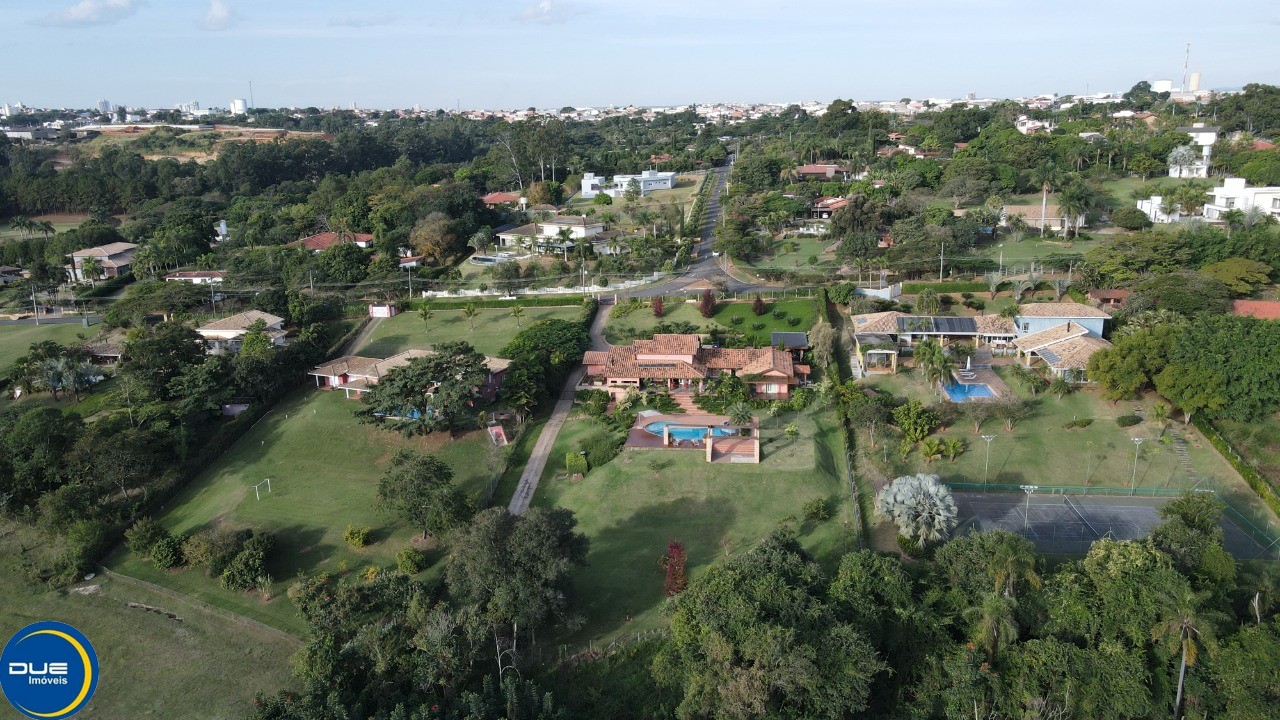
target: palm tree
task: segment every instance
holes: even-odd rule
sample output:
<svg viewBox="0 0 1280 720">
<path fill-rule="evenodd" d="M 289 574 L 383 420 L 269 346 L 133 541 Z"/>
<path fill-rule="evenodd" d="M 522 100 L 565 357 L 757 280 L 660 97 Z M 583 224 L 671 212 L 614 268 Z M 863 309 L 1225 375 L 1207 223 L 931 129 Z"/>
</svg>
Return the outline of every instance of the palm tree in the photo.
<svg viewBox="0 0 1280 720">
<path fill-rule="evenodd" d="M 1237 228 L 1243 226 L 1246 216 L 1245 212 L 1238 208 L 1232 208 L 1221 213 L 1219 219 L 1224 221 L 1228 239 L 1230 239 L 1233 231 Z"/>
<path fill-rule="evenodd" d="M 55 229 L 53 225 L 50 221 L 41 221 L 34 224 L 34 229 L 44 235 L 45 239 L 47 240 L 49 236 L 55 233 Z"/>
<path fill-rule="evenodd" d="M 732 424 L 740 426 L 747 426 L 751 425 L 753 418 L 751 407 L 744 402 L 735 402 L 726 409 L 726 414 Z"/>
<path fill-rule="evenodd" d="M 1074 391 L 1074 386 L 1063 377 L 1059 375 L 1055 375 L 1048 385 L 1048 392 L 1057 395 L 1060 400 Z"/>
<path fill-rule="evenodd" d="M 522 327 L 522 321 L 524 317 L 524 312 L 522 306 L 516 305 L 511 308 L 511 317 L 515 319 L 518 328 Z"/>
<path fill-rule="evenodd" d="M 1031 183 L 1042 187 L 1042 206 L 1040 228 L 1040 237 L 1044 238 L 1045 232 L 1047 205 L 1047 196 L 1050 191 L 1059 184 L 1061 174 L 1053 161 L 1049 160 L 1043 165 L 1033 170 L 1031 174 Z"/>
<path fill-rule="evenodd" d="M 82 362 L 74 366 L 71 377 L 71 387 L 76 397 L 76 401 L 79 402 L 81 397 L 82 392 L 90 388 L 92 383 L 93 378 L 98 376 L 99 370 L 92 363 L 86 362 Z"/>
<path fill-rule="evenodd" d="M 963 440 L 956 438 L 949 438 L 942 441 L 942 451 L 949 461 L 954 462 L 957 457 L 964 452 L 966 448 L 966 444 Z"/>
<path fill-rule="evenodd" d="M 1071 285 L 1071 281 L 1066 278 L 1054 278 L 1051 282 L 1053 288 L 1056 294 L 1056 301 L 1060 302 Z"/>
<path fill-rule="evenodd" d="M 573 242 L 573 238 L 572 229 L 567 227 L 561 227 L 557 232 L 556 236 L 562 247 L 564 252 L 564 256 L 567 261 L 568 258 L 568 244 Z M 581 243 L 578 245 L 585 245 L 585 243 Z"/>
<path fill-rule="evenodd" d="M 1249 602 L 1250 608 L 1254 614 L 1256 623 L 1260 625 L 1264 614 L 1268 613 L 1280 594 L 1280 573 L 1274 565 L 1268 565 L 1262 569 L 1253 581 L 1252 586 L 1255 592 Z"/>
<path fill-rule="evenodd" d="M 942 455 L 944 451 L 942 443 L 938 439 L 932 438 L 927 438 L 919 442 L 919 449 L 922 456 L 925 460 L 927 464 L 931 464 Z"/>
<path fill-rule="evenodd" d="M 69 358 L 65 357 L 47 358 L 42 362 L 40 368 L 41 378 L 45 387 L 51 391 L 54 401 L 58 400 L 58 392 L 75 383 L 75 366 Z"/>
<path fill-rule="evenodd" d="M 1167 604 L 1164 616 L 1151 631 L 1151 639 L 1165 648 L 1169 655 L 1179 654 L 1180 666 L 1178 685 L 1174 708 L 1174 718 L 1179 717 L 1184 687 L 1186 667 L 1195 665 L 1201 644 L 1211 652 L 1216 651 L 1216 640 L 1209 617 L 1200 610 L 1207 593 L 1195 593 L 1189 589 L 1163 599 Z"/>
<path fill-rule="evenodd" d="M 1002 646 L 1006 646 L 1016 641 L 1019 629 L 1014 616 L 1015 601 L 998 593 L 993 593 L 984 597 L 981 606 L 968 608 L 964 614 L 976 618 L 973 630 L 974 640 L 987 648 L 989 656 L 994 658 Z"/>
<path fill-rule="evenodd" d="M 1243 221 L 1246 228 L 1251 229 L 1256 225 L 1261 224 L 1265 225 L 1273 222 L 1273 217 L 1259 205 L 1251 205 L 1245 212 Z"/>
<path fill-rule="evenodd" d="M 1004 598 L 1015 599 L 1016 584 L 1023 582 L 1037 589 L 1041 587 L 1042 581 L 1035 569 L 1036 558 L 1032 550 L 1023 539 L 1012 536 L 1005 538 L 996 548 L 988 565 L 995 591 L 1003 594 Z"/>
<path fill-rule="evenodd" d="M 1022 296 L 1031 286 L 1030 281 L 1023 279 L 1018 279 L 1011 281 L 1011 287 L 1012 297 L 1015 303 L 1021 302 Z"/>
<path fill-rule="evenodd" d="M 80 275 L 81 279 L 88 279 L 91 283 L 91 287 L 96 287 L 96 282 L 101 272 L 101 264 L 97 257 L 92 256 L 82 257 L 80 264 Z"/>
<path fill-rule="evenodd" d="M 916 540 L 922 545 L 944 539 L 956 525 L 957 511 L 954 499 L 949 489 L 939 481 L 937 475 L 918 474 L 900 477 L 884 487 L 877 496 L 875 506 L 878 513 L 894 522 L 902 536 Z"/>
<path fill-rule="evenodd" d="M 1167 164 L 1172 168 L 1177 168 L 1177 177 L 1184 177 L 1187 168 L 1193 164 L 1196 158 L 1195 152 L 1190 145 L 1184 145 L 1173 148 L 1170 152 L 1167 158 Z"/>
<path fill-rule="evenodd" d="M 987 273 L 984 277 L 988 285 L 990 293 L 990 299 L 994 300 L 997 294 L 999 286 L 1005 281 L 1003 277 L 999 272 L 993 271 Z"/>
<path fill-rule="evenodd" d="M 475 250 L 476 254 L 483 255 L 493 240 L 493 233 L 490 228 L 484 227 L 473 234 L 468 241 L 468 246 Z"/>
<path fill-rule="evenodd" d="M 419 311 L 419 315 L 424 324 L 424 330 L 429 330 L 430 321 L 434 316 L 434 312 L 430 304 L 426 302 Z"/>
<path fill-rule="evenodd" d="M 467 319 L 469 324 L 469 330 L 474 332 L 474 321 L 478 314 L 478 311 L 474 303 L 468 303 L 465 307 L 462 313 L 463 317 Z"/>
</svg>

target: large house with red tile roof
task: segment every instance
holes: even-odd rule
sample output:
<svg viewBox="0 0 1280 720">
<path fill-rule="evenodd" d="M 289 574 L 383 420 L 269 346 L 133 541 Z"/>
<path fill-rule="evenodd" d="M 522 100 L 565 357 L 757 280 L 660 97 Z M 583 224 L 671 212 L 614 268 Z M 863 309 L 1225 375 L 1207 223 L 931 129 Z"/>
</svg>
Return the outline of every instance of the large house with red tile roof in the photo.
<svg viewBox="0 0 1280 720">
<path fill-rule="evenodd" d="M 1233 300 L 1232 305 L 1232 313 L 1238 316 L 1269 320 L 1280 320 L 1280 301 L 1244 300 Z"/>
<path fill-rule="evenodd" d="M 651 340 L 637 340 L 626 346 L 614 346 L 606 351 L 588 351 L 582 360 L 586 370 L 586 384 L 598 386 L 616 396 L 645 388 L 681 392 L 706 389 L 706 381 L 722 375 L 733 375 L 741 378 L 757 397 L 784 399 L 790 396 L 790 388 L 808 380 L 810 367 L 795 362 L 790 353 L 776 348 L 734 349 L 703 346 L 700 334 L 656 334 Z"/>
<path fill-rule="evenodd" d="M 374 386 L 386 374 L 397 368 L 405 366 L 415 359 L 431 355 L 435 351 L 423 349 L 411 349 L 388 358 L 382 359 L 353 355 L 343 356 L 312 369 L 308 374 L 316 377 L 316 387 L 328 387 L 343 391 L 347 398 L 360 398 Z M 485 361 L 488 375 L 484 383 L 475 389 L 476 394 L 489 401 L 495 400 L 510 364 L 510 360 L 486 356 Z"/>
<path fill-rule="evenodd" d="M 368 248 L 372 246 L 374 239 L 373 234 L 359 233 L 349 233 L 323 232 L 286 244 L 292 247 L 301 247 L 314 253 L 318 253 L 340 244 L 351 243 L 362 248 Z"/>
<path fill-rule="evenodd" d="M 798 180 L 815 180 L 824 181 L 833 180 L 848 181 L 853 170 L 845 165 L 821 163 L 822 164 L 805 164 L 796 168 L 795 173 Z"/>
<path fill-rule="evenodd" d="M 820 197 L 815 200 L 811 209 L 811 219 L 830 219 L 836 211 L 848 204 L 848 199 L 843 197 Z"/>
</svg>

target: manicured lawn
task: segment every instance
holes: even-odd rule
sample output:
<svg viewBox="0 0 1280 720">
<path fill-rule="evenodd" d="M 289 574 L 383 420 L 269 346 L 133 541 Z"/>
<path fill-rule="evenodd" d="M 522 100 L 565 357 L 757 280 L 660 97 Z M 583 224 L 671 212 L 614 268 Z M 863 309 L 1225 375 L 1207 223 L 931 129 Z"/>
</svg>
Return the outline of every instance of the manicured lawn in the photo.
<svg viewBox="0 0 1280 720">
<path fill-rule="evenodd" d="M 693 199 L 703 180 L 703 175 L 677 175 L 675 187 L 670 190 L 656 190 L 635 201 L 633 208 L 643 208 L 656 209 L 660 206 L 674 203 L 681 206 L 686 215 L 692 206 Z M 614 198 L 611 205 L 600 206 L 575 194 L 569 199 L 561 210 L 563 215 L 578 215 L 586 213 L 588 209 L 593 209 L 596 217 L 606 213 L 612 213 L 616 218 L 614 225 L 623 225 L 634 223 L 628 211 L 629 203 L 623 198 Z"/>
<path fill-rule="evenodd" d="M 91 336 L 95 333 L 92 328 L 86 329 L 79 322 L 35 325 L 10 325 L 0 326 L 0 373 L 7 373 L 12 364 L 20 357 L 26 355 L 31 344 L 48 340 L 67 345 L 80 342 L 77 336 L 81 333 Z"/>
<path fill-rule="evenodd" d="M 46 221 L 51 222 L 56 232 L 60 232 L 75 228 L 89 218 L 88 214 L 67 213 L 63 214 L 57 214 L 34 216 L 28 217 L 35 222 Z M 10 225 L 10 219 L 0 220 L 0 243 L 16 239 L 44 237 L 40 232 L 29 233 L 15 229 Z"/>
<path fill-rule="evenodd" d="M 198 607 L 187 600 L 134 584 L 126 579 L 101 576 L 74 587 L 93 588 L 89 594 L 28 588 L 10 575 L 0 585 L 0 636 L 6 637 L 36 620 L 55 620 L 68 623 L 85 633 L 98 653 L 102 680 L 84 716 L 106 718 L 243 718 L 251 712 L 253 696 L 258 692 L 272 693 L 292 685 L 289 658 L 298 647 L 297 642 Z M 5 526 L 0 549 L 16 558 L 18 533 L 11 535 L 12 526 Z M 138 607 L 128 607 L 130 602 L 176 614 L 180 621 Z"/>
<path fill-rule="evenodd" d="M 474 331 L 462 310 L 435 310 L 433 318 L 425 325 L 417 312 L 406 312 L 391 318 L 382 319 L 358 352 L 364 356 L 387 357 L 412 348 L 424 348 L 441 343 L 455 341 L 468 341 L 481 353 L 495 356 L 520 330 L 509 308 L 477 309 L 478 314 L 474 321 Z M 534 322 L 546 319 L 574 320 L 581 311 L 578 305 L 561 307 L 525 307 L 521 327 L 527 327 Z"/>
<path fill-rule="evenodd" d="M 953 463 L 944 458 L 928 463 L 914 450 L 905 462 L 898 460 L 896 438 L 889 443 L 886 462 L 885 442 L 873 453 L 864 452 L 864 459 L 873 464 L 861 470 L 876 475 L 877 485 L 894 477 L 915 472 L 938 474 L 946 481 L 984 483 L 986 446 L 980 434 L 992 434 L 989 482 L 1008 485 L 1073 486 L 1128 488 L 1134 475 L 1135 437 L 1146 438 L 1139 450 L 1135 488 L 1188 489 L 1203 479 L 1201 486 L 1215 488 L 1234 504 L 1253 507 L 1259 501 L 1229 465 L 1193 427 L 1176 427 L 1186 439 L 1187 463 L 1181 462 L 1168 426 L 1151 419 L 1155 398 L 1112 404 L 1091 391 L 1078 391 L 1061 399 L 1044 393 L 1033 398 L 1000 366 L 996 370 L 1017 395 L 1035 404 L 1034 414 L 1008 431 L 1001 420 L 988 420 L 979 433 L 974 431 L 972 423 L 961 417 L 933 437 L 962 439 L 968 447 Z M 937 400 L 918 374 L 905 372 L 892 376 L 875 376 L 864 381 L 867 386 L 931 404 Z M 1114 418 L 1133 413 L 1149 418 L 1132 427 L 1120 428 Z M 1066 429 L 1062 426 L 1078 418 L 1094 420 L 1087 428 Z M 864 436 L 859 444 L 864 450 L 870 445 Z"/>
<path fill-rule="evenodd" d="M 703 318 L 698 310 L 696 297 L 690 297 L 691 302 L 682 302 L 677 299 L 670 299 L 665 303 L 663 319 L 656 318 L 649 307 L 641 307 L 620 316 L 616 308 L 611 314 L 605 329 L 606 338 L 612 343 L 622 342 L 625 335 L 632 331 L 651 335 L 655 326 L 661 322 L 687 322 L 697 325 L 704 333 L 714 327 L 724 331 L 732 330 L 745 333 L 760 345 L 769 345 L 771 333 L 777 331 L 808 331 L 816 321 L 814 301 L 802 298 L 773 301 L 766 299 L 767 312 L 760 317 L 753 314 L 751 301 L 719 302 L 712 319 Z M 773 318 L 773 310 L 783 310 L 787 315 L 782 318 Z M 735 325 L 731 322 L 733 317 L 743 317 L 742 323 Z M 800 322 L 793 326 L 787 320 L 793 317 L 800 318 Z M 759 322 L 765 326 L 757 331 L 751 327 Z"/>
<path fill-rule="evenodd" d="M 773 242 L 773 254 L 755 262 L 751 265 L 758 268 L 778 269 L 815 268 L 835 268 L 836 264 L 834 253 L 825 252 L 826 248 L 833 244 L 834 240 L 825 236 L 815 238 L 791 238 Z M 815 262 L 810 265 L 809 258 L 816 258 Z"/>
<path fill-rule="evenodd" d="M 367 425 L 358 425 L 351 413 L 359 405 L 336 391 L 306 391 L 295 394 L 270 413 L 203 474 L 174 499 L 160 519 L 173 533 L 189 533 L 210 526 L 252 527 L 276 533 L 277 543 L 268 566 L 277 583 L 275 598 L 263 603 L 257 595 L 228 592 L 198 570 L 164 573 L 118 549 L 108 563 L 114 570 L 154 582 L 297 634 L 304 630 L 284 592 L 297 573 L 338 572 L 344 564 L 354 573 L 370 565 L 393 566 L 395 554 L 415 537 L 415 530 L 379 511 L 375 504 L 377 483 L 395 450 L 404 447 L 436 453 L 454 469 L 456 482 L 476 500 L 482 499 L 501 459 L 482 432 L 474 431 L 451 440 L 444 433 L 411 439 Z M 372 527 L 372 544 L 360 550 L 351 549 L 342 538 L 347 523 Z M 269 477 L 273 491 L 256 501 L 253 485 Z"/>
<path fill-rule="evenodd" d="M 563 641 L 576 645 L 665 626 L 661 613 L 663 576 L 656 563 L 671 539 L 684 542 L 691 576 L 696 577 L 716 561 L 749 550 L 788 516 L 796 517 L 802 544 L 817 557 L 830 563 L 854 547 L 848 489 L 836 471 L 834 417 L 807 413 L 796 417 L 780 416 L 778 424 L 766 418 L 762 464 L 708 464 L 698 450 L 627 449 L 610 463 L 592 470 L 581 481 L 571 482 L 562 473 L 564 453 L 576 448 L 576 439 L 592 431 L 595 422 L 585 419 L 570 421 L 561 434 L 532 504 L 572 509 L 582 531 L 591 539 L 588 565 L 574 578 L 587 624 Z M 803 521 L 802 505 L 813 498 L 829 498 L 832 518 L 818 523 Z M 794 419 L 802 430 L 796 441 L 786 440 L 779 429 Z"/>
<path fill-rule="evenodd" d="M 1064 240 L 1049 238 L 1041 239 L 1031 230 L 1021 242 L 1013 242 L 1003 233 L 996 242 L 984 242 L 974 250 L 976 254 L 998 261 L 1003 256 L 1004 270 L 1009 271 L 1021 266 L 1020 270 L 1025 272 L 1031 260 L 1039 262 L 1053 255 L 1082 254 L 1106 242 L 1106 238 Z"/>
</svg>

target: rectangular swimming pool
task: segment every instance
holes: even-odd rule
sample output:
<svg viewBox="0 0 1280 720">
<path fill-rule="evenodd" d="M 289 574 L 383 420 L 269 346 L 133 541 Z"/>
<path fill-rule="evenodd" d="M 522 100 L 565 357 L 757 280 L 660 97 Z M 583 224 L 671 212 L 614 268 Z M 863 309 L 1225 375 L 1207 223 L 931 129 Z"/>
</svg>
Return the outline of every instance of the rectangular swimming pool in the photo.
<svg viewBox="0 0 1280 720">
<path fill-rule="evenodd" d="M 964 402 L 979 399 L 992 398 L 996 395 L 987 384 L 962 384 L 953 382 L 943 387 L 948 397 L 954 402 Z"/>
</svg>

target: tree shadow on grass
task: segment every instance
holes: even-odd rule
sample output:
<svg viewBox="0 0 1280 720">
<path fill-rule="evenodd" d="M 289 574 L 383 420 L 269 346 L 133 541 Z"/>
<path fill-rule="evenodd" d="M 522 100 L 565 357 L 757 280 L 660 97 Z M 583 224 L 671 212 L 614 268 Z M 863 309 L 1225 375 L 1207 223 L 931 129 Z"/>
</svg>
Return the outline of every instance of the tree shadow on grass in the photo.
<svg viewBox="0 0 1280 720">
<path fill-rule="evenodd" d="M 312 574 L 321 570 L 336 572 L 337 568 L 322 564 L 324 560 L 329 559 L 337 548 L 332 544 L 321 542 L 326 530 L 321 527 L 294 524 L 286 527 L 265 529 L 272 533 L 275 541 L 272 551 L 268 558 L 268 570 L 277 581 L 287 581 L 298 575 L 300 571 L 304 574 Z"/>
<path fill-rule="evenodd" d="M 575 586 L 587 624 L 571 639 L 580 641 L 601 636 L 623 628 L 630 618 L 658 606 L 663 600 L 664 575 L 659 563 L 671 540 L 683 542 L 687 555 L 686 567 L 691 574 L 724 557 L 721 544 L 736 516 L 732 508 L 704 500 L 676 500 L 659 503 L 642 509 L 618 523 L 590 536 L 589 565 L 575 576 Z"/>
<path fill-rule="evenodd" d="M 413 345 L 409 334 L 399 333 L 384 336 L 374 340 L 358 350 L 361 356 L 370 357 L 385 358 L 400 352 Z"/>
</svg>

